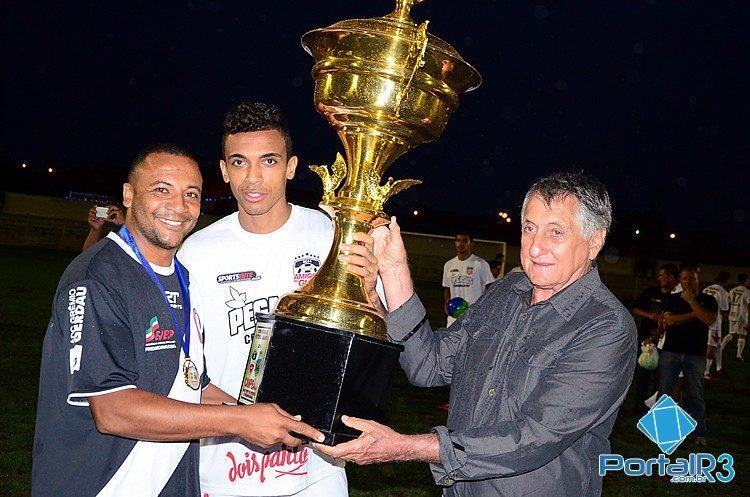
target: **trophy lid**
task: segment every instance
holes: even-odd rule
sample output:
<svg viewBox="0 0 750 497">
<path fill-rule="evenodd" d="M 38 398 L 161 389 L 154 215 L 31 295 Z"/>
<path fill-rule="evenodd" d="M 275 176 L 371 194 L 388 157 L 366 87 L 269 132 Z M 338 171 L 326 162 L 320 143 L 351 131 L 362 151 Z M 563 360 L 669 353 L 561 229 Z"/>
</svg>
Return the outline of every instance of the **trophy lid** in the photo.
<svg viewBox="0 0 750 497">
<path fill-rule="evenodd" d="M 349 19 L 338 22 L 328 27 L 310 31 L 302 36 L 302 44 L 306 51 L 317 60 L 322 60 L 329 52 L 331 48 L 330 37 L 337 38 L 349 35 L 360 36 L 364 39 L 385 37 L 403 41 L 410 41 L 416 39 L 419 25 L 410 18 L 410 9 L 414 3 L 420 3 L 425 0 L 396 0 L 396 9 L 383 17 L 363 19 Z M 443 61 L 442 68 L 449 67 L 452 74 L 439 78 L 446 82 L 457 95 L 474 89 L 481 85 L 481 76 L 451 45 L 434 35 L 427 33 L 428 40 L 425 54 Z M 371 54 L 363 53 L 359 55 L 367 59 L 369 54 L 375 60 L 383 54 Z"/>
</svg>

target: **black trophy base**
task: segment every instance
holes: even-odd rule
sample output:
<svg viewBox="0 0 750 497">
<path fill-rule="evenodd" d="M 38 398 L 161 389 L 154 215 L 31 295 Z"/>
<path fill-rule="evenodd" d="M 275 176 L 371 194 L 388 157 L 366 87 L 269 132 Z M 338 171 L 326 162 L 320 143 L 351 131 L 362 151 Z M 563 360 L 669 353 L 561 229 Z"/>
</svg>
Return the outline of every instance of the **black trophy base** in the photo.
<svg viewBox="0 0 750 497">
<path fill-rule="evenodd" d="M 302 416 L 302 420 L 326 435 L 325 445 L 335 445 L 358 437 L 360 432 L 344 425 L 341 420 L 342 414 L 383 422 L 393 379 L 402 346 L 350 332 L 275 316 L 258 317 L 259 322 L 273 322 L 273 330 L 268 349 L 261 383 L 258 391 L 257 402 L 274 402 L 291 414 Z"/>
</svg>

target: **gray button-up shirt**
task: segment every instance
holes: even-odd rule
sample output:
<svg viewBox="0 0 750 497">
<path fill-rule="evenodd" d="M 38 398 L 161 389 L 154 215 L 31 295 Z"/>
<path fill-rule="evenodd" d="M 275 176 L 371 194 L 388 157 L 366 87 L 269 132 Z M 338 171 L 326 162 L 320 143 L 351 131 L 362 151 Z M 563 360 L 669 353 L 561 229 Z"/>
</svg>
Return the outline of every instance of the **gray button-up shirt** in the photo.
<svg viewBox="0 0 750 497">
<path fill-rule="evenodd" d="M 631 315 L 601 282 L 596 266 L 590 272 L 546 301 L 531 305 L 532 285 L 524 273 L 512 273 L 492 287 L 451 326 L 433 333 L 425 319 L 425 309 L 416 295 L 387 317 L 389 338 L 406 346 L 400 361 L 411 382 L 418 386 L 451 385 L 449 414 L 446 426 L 434 427 L 440 442 L 440 464 L 430 465 L 434 476 L 446 496 L 599 496 L 602 484 L 597 467 L 598 454 L 610 452 L 608 437 L 627 392 L 635 365 L 636 329 Z"/>
</svg>

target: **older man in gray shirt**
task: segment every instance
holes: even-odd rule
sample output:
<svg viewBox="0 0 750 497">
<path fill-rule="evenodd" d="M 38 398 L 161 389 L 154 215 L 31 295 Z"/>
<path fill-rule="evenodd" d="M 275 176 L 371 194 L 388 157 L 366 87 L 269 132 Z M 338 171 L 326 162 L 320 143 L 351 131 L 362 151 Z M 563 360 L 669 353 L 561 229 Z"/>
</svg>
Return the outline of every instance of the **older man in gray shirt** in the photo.
<svg viewBox="0 0 750 497">
<path fill-rule="evenodd" d="M 494 285 L 454 324 L 433 334 L 429 326 L 424 307 L 414 292 L 398 225 L 392 218 L 388 231 L 375 234 L 376 253 L 390 313 L 387 319 L 390 339 L 406 346 L 400 362 L 413 384 L 420 386 L 451 385 L 450 409 L 446 426 L 435 427 L 430 434 L 404 435 L 376 422 L 349 417 L 344 422 L 363 432 L 357 440 L 321 450 L 359 464 L 393 461 L 423 461 L 431 463 L 432 473 L 446 496 L 600 496 L 602 483 L 597 470 L 598 455 L 610 451 L 608 438 L 633 374 L 636 331 L 631 315 L 602 283 L 594 261 L 602 247 L 611 221 L 611 203 L 608 193 L 598 181 L 581 173 L 558 173 L 537 181 L 526 195 L 522 210 L 521 264 L 525 272 L 512 274 Z"/>
</svg>

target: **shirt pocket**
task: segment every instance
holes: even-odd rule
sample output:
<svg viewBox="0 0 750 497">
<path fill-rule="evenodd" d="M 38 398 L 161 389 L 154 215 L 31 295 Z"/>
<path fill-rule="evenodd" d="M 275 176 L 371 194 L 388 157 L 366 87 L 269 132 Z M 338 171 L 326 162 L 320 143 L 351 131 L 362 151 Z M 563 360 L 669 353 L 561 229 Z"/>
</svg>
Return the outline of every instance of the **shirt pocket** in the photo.
<svg viewBox="0 0 750 497">
<path fill-rule="evenodd" d="M 524 346 L 516 351 L 514 359 L 511 362 L 509 369 L 507 391 L 521 403 L 523 403 L 540 382 L 557 364 L 561 356 L 560 352 L 554 350 L 542 348 L 533 348 L 528 346 Z"/>
</svg>

